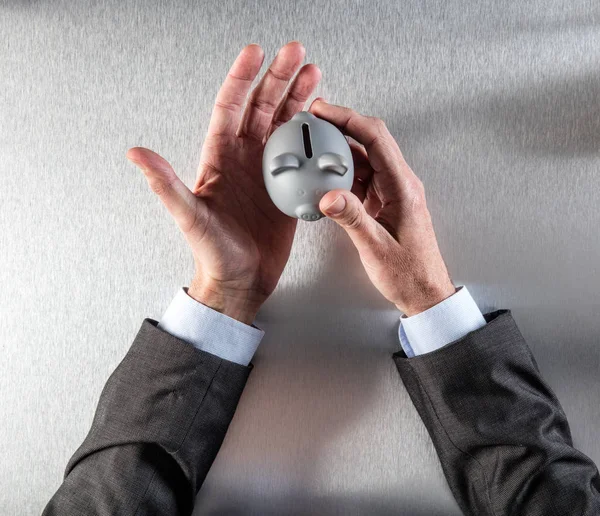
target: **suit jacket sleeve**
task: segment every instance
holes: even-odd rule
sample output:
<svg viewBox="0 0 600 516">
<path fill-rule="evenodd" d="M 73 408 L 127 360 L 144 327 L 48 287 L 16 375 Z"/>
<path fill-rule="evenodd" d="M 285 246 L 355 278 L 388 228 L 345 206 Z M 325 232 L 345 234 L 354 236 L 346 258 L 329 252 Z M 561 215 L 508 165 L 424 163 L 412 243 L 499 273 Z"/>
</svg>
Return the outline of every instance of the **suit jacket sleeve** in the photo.
<svg viewBox="0 0 600 516">
<path fill-rule="evenodd" d="M 508 310 L 486 315 L 487 325 L 450 345 L 430 353 L 409 359 L 402 351 L 393 355 L 396 365 L 410 396 L 425 424 L 437 451 L 445 476 L 458 503 L 465 514 L 479 516 L 524 515 L 555 516 L 600 514 L 600 478 L 597 468 L 589 458 L 574 448 L 566 416 L 555 395 L 542 378 L 533 356 Z"/>
<path fill-rule="evenodd" d="M 245 367 L 199 350 L 157 328 L 155 321 L 146 319 L 126 356 L 110 377 L 102 392 L 90 432 L 67 466 L 64 481 L 45 509 L 45 516 L 105 515 L 188 514 L 192 512 L 195 497 L 222 443 L 252 366 Z"/>
</svg>

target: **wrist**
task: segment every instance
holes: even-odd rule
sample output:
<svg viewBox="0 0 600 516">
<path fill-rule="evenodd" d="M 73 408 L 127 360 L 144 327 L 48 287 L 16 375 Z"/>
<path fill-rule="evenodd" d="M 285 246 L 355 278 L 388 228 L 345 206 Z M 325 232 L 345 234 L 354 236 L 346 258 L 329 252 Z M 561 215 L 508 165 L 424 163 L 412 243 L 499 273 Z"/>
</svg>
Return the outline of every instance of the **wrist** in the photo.
<svg viewBox="0 0 600 516">
<path fill-rule="evenodd" d="M 431 283 L 420 283 L 415 289 L 414 294 L 410 296 L 410 301 L 400 304 L 396 304 L 396 307 L 408 317 L 416 315 L 427 310 L 440 303 L 451 296 L 456 293 L 456 288 L 450 279 L 448 278 L 443 281 Z"/>
<path fill-rule="evenodd" d="M 226 288 L 215 283 L 198 278 L 194 278 L 191 283 L 186 293 L 195 300 L 214 310 L 224 314 L 245 324 L 251 325 L 255 318 L 264 300 L 262 297 L 255 293 L 251 289 L 237 288 Z"/>
</svg>

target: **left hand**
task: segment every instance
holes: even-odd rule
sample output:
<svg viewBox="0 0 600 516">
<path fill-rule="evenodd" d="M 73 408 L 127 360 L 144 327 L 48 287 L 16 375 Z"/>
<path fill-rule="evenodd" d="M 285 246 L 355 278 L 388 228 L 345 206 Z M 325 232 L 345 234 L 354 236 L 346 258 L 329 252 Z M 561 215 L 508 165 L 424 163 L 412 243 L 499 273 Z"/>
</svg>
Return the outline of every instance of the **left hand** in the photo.
<svg viewBox="0 0 600 516">
<path fill-rule="evenodd" d="M 284 95 L 287 86 L 300 67 L 306 51 L 299 42 L 290 42 L 281 49 L 243 107 L 251 85 L 263 63 L 264 53 L 258 45 L 249 45 L 243 49 L 233 64 L 217 95 L 202 153 L 196 181 L 192 192 L 183 184 L 167 161 L 152 151 L 139 147 L 128 150 L 127 157 L 142 169 L 152 190 L 158 195 L 179 226 L 192 250 L 196 271 L 187 294 L 198 301 L 247 324 L 251 323 L 261 305 L 274 290 L 288 259 L 296 227 L 296 220 L 280 212 L 272 202 L 265 188 L 262 172 L 262 156 L 267 137 L 276 127 L 288 121 L 296 112 L 301 111 L 320 80 L 321 71 L 311 63 L 302 67 Z"/>
</svg>

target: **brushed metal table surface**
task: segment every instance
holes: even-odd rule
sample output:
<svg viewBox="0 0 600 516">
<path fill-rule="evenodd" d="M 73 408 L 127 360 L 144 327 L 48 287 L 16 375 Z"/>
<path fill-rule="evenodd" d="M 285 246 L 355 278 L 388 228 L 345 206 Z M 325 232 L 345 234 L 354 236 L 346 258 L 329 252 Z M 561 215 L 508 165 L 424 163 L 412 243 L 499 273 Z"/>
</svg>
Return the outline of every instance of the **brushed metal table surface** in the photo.
<svg viewBox="0 0 600 516">
<path fill-rule="evenodd" d="M 556 0 L 473 2 L 467 0 L 318 2 L 254 1 L 0 1 L 0 421 L 0 514 L 38 514 L 59 484 L 67 460 L 86 435 L 103 383 L 127 350 L 144 317 L 159 318 L 178 288 L 188 283 L 194 267 L 184 241 L 138 171 L 123 158 L 128 147 L 144 144 L 167 157 L 187 183 L 192 183 L 215 94 L 233 58 L 245 43 L 260 42 L 269 59 L 280 45 L 293 38 L 305 42 L 309 59 L 323 69 L 319 95 L 385 119 L 410 163 L 424 181 L 441 248 L 456 282 L 467 284 L 483 311 L 510 307 L 543 372 L 564 405 L 577 447 L 600 463 L 600 347 L 600 238 L 600 4 L 595 1 Z M 446 485 L 431 443 L 389 357 L 397 348 L 398 315 L 370 285 L 347 238 L 331 222 L 300 223 L 291 259 L 276 292 L 259 315 L 258 324 L 266 330 L 250 379 L 224 445 L 198 497 L 196 514 L 221 515 L 457 515 L 458 509 Z"/>
</svg>

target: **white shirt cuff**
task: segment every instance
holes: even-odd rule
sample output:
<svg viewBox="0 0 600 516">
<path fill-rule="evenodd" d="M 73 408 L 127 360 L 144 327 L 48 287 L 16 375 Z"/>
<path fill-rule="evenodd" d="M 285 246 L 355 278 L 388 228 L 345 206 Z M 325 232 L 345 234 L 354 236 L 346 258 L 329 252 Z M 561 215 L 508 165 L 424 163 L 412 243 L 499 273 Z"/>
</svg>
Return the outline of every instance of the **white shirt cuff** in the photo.
<svg viewBox="0 0 600 516">
<path fill-rule="evenodd" d="M 249 364 L 264 335 L 264 331 L 254 326 L 250 326 L 217 311 L 193 299 L 186 293 L 186 289 L 180 289 L 160 320 L 158 327 L 170 334 L 189 343 L 198 349 L 245 366 Z"/>
<path fill-rule="evenodd" d="M 456 293 L 433 307 L 416 315 L 409 317 L 403 316 L 400 319 L 399 336 L 401 345 L 408 358 L 434 351 L 464 337 L 469 333 L 485 326 L 486 322 L 482 314 L 465 286 L 457 288 Z"/>
</svg>

